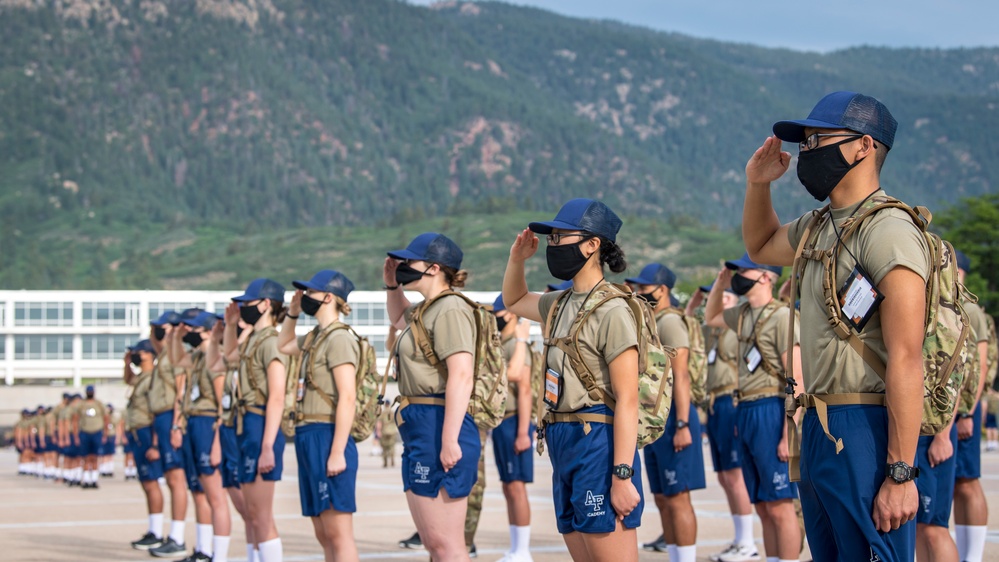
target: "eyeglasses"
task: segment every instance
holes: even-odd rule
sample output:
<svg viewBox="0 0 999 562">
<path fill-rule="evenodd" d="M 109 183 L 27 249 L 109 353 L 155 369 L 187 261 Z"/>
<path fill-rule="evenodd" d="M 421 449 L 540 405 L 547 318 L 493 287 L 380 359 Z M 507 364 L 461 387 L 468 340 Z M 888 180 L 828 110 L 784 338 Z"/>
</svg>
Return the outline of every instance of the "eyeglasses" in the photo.
<svg viewBox="0 0 999 562">
<path fill-rule="evenodd" d="M 803 141 L 799 143 L 799 150 L 802 151 L 812 150 L 818 147 L 820 138 L 843 137 L 856 138 L 860 138 L 864 136 L 863 134 L 851 133 L 850 134 L 838 133 L 823 134 L 821 133 L 814 133 L 809 136 Z"/>
<path fill-rule="evenodd" d="M 547 235 L 546 239 L 549 245 L 559 245 L 562 238 L 569 237 L 586 237 L 590 235 L 583 233 L 552 233 Z"/>
</svg>

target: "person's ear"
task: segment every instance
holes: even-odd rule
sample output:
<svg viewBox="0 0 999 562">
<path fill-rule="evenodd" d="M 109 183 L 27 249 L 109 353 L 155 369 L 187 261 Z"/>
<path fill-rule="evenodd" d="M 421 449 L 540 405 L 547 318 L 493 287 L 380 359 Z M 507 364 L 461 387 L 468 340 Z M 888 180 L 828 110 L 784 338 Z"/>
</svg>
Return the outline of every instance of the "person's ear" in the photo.
<svg viewBox="0 0 999 562">
<path fill-rule="evenodd" d="M 588 238 L 585 244 L 586 248 L 591 252 L 589 258 L 593 255 L 598 255 L 600 251 L 601 243 L 600 239 L 595 236 Z"/>
</svg>

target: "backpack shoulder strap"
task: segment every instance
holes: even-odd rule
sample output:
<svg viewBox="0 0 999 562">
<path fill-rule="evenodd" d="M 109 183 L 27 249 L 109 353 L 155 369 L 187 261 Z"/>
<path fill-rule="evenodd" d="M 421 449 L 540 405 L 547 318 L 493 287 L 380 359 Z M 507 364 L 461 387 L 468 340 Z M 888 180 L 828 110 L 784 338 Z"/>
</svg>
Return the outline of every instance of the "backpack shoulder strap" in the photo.
<svg viewBox="0 0 999 562">
<path fill-rule="evenodd" d="M 410 326 L 413 334 L 416 346 L 420 349 L 430 365 L 441 369 L 441 363 L 433 348 L 433 343 L 423 321 L 423 315 L 434 303 L 443 298 L 452 295 L 461 297 L 467 303 L 474 308 L 479 305 L 463 294 L 452 290 L 445 290 L 432 298 L 425 301 L 415 308 L 413 314 Z"/>
</svg>

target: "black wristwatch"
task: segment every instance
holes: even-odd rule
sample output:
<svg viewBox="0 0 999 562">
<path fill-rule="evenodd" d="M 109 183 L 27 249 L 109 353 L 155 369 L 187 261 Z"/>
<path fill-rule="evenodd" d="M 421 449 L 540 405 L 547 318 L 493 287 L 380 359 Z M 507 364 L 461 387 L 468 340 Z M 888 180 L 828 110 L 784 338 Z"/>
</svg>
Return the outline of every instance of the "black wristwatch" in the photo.
<svg viewBox="0 0 999 562">
<path fill-rule="evenodd" d="M 632 478 L 634 474 L 634 469 L 630 466 L 626 464 L 621 464 L 614 467 L 612 473 L 618 478 L 622 480 L 628 480 Z"/>
<path fill-rule="evenodd" d="M 677 420 L 676 424 L 676 428 L 677 430 L 681 430 L 689 427 L 689 422 L 684 420 Z"/>
<path fill-rule="evenodd" d="M 919 468 L 913 467 L 904 462 L 900 461 L 898 462 L 887 465 L 886 473 L 887 477 L 899 484 L 911 481 L 918 477 L 919 473 Z"/>
<path fill-rule="evenodd" d="M 973 419 L 974 415 L 973 413 L 961 413 L 956 416 L 960 419 Z"/>
</svg>

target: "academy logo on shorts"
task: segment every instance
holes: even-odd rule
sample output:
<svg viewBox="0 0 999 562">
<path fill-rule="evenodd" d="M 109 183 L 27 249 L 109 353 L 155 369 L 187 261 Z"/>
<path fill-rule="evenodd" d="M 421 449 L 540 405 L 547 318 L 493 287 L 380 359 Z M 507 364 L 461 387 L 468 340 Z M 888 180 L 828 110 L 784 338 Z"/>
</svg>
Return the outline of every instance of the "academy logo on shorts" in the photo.
<svg viewBox="0 0 999 562">
<path fill-rule="evenodd" d="M 419 462 L 417 462 L 413 472 L 418 476 L 414 481 L 417 483 L 426 484 L 430 483 L 428 477 L 430 471 L 430 467 L 425 467 Z"/>
<path fill-rule="evenodd" d="M 734 463 L 738 463 L 739 461 L 738 453 L 734 448 L 731 452 L 731 462 Z"/>
<path fill-rule="evenodd" d="M 246 458 L 244 463 L 245 467 L 245 471 L 248 473 L 256 473 L 256 467 L 257 459 L 250 458 Z"/>
<path fill-rule="evenodd" d="M 925 496 L 921 496 L 923 508 L 924 513 L 929 514 L 930 512 L 930 506 L 932 499 L 930 496 Z"/>
<path fill-rule="evenodd" d="M 776 490 L 782 490 L 788 488 L 789 484 L 788 474 L 782 474 L 778 472 L 774 472 L 773 478 L 772 482 Z"/>
<path fill-rule="evenodd" d="M 679 484 L 676 477 L 676 471 L 666 470 L 665 469 L 664 474 L 667 480 L 667 485 L 672 486 Z"/>
<path fill-rule="evenodd" d="M 200 466 L 207 468 L 211 466 L 210 453 L 201 452 L 198 461 Z"/>
<path fill-rule="evenodd" d="M 318 493 L 321 501 L 325 501 L 329 500 L 329 489 L 327 481 L 320 481 L 318 484 Z"/>
<path fill-rule="evenodd" d="M 595 495 L 589 489 L 586 494 L 584 505 L 592 508 L 592 512 L 587 514 L 587 517 L 595 517 L 604 515 L 605 513 L 603 506 L 605 495 Z"/>
<path fill-rule="evenodd" d="M 873 549 L 873 547 L 870 547 L 870 551 L 871 555 L 869 562 L 882 562 L 882 560 L 879 556 Z"/>
</svg>

